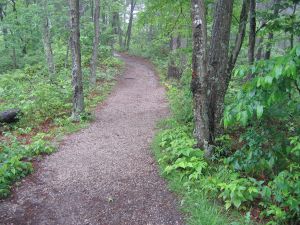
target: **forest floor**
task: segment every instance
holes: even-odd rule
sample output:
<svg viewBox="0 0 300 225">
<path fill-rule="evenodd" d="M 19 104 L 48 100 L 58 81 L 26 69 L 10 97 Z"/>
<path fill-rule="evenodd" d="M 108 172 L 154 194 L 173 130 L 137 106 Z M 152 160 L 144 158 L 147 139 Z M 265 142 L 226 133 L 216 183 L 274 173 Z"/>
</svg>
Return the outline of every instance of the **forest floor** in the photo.
<svg viewBox="0 0 300 225">
<path fill-rule="evenodd" d="M 144 225 L 183 224 L 182 216 L 178 210 L 178 201 L 174 195 L 169 192 L 165 181 L 160 177 L 157 164 L 151 153 L 150 146 L 154 136 L 156 123 L 169 114 L 168 105 L 165 95 L 164 88 L 160 86 L 152 66 L 143 59 L 122 55 L 121 58 L 126 64 L 125 72 L 120 77 L 115 89 L 108 99 L 95 110 L 95 121 L 87 128 L 65 137 L 61 143 L 57 152 L 49 156 L 37 164 L 35 173 L 26 178 L 14 189 L 11 197 L 0 202 L 0 224 L 36 224 L 41 225 L 60 224 L 67 225 L 98 224 L 102 225 L 117 224 Z"/>
</svg>

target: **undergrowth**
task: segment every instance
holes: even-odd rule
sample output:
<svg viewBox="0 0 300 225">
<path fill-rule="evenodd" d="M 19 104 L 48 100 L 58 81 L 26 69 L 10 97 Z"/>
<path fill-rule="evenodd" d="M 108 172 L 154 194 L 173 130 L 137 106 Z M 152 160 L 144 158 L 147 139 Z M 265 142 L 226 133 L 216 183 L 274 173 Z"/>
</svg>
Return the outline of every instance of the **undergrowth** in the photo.
<svg viewBox="0 0 300 225">
<path fill-rule="evenodd" d="M 74 123 L 70 118 L 72 103 L 72 97 L 71 78 L 69 69 L 62 67 L 59 71 L 54 82 L 50 82 L 43 66 L 38 64 L 34 66 L 26 67 L 21 70 L 16 70 L 0 76 L 0 111 L 12 108 L 19 108 L 22 113 L 19 117 L 19 122 L 12 125 L 3 125 L 0 128 L 0 198 L 9 196 L 11 187 L 16 182 L 32 172 L 33 168 L 32 162 L 36 156 L 51 153 L 56 149 L 53 140 L 54 138 L 57 142 L 64 134 L 76 131 L 86 125 L 93 117 L 90 112 L 95 108 L 98 103 L 103 101 L 109 93 L 115 83 L 114 78 L 122 67 L 122 64 L 117 58 L 107 57 L 101 61 L 101 65 L 98 70 L 97 78 L 97 87 L 93 89 L 88 89 L 88 81 L 89 71 L 86 66 L 83 69 L 85 91 L 85 112 L 81 117 L 80 123 Z M 83 64 L 88 60 L 83 58 Z"/>
<path fill-rule="evenodd" d="M 189 224 L 299 224 L 300 212 L 300 169 L 299 97 L 299 67 L 300 45 L 285 55 L 247 67 L 238 68 L 233 76 L 241 76 L 241 87 L 238 91 L 230 89 L 226 100 L 227 104 L 223 121 L 226 129 L 225 134 L 217 138 L 213 157 L 208 161 L 204 158 L 202 150 L 194 147 L 196 143 L 193 137 L 193 124 L 192 97 L 189 86 L 191 74 L 190 70 L 185 71 L 180 81 L 168 81 L 163 78 L 163 83 L 167 89 L 172 115 L 170 119 L 164 122 L 155 140 L 153 147 L 164 176 L 168 179 L 171 186 L 182 198 L 181 206 L 187 214 Z M 256 74 L 255 78 L 246 82 L 244 78 L 250 73 Z M 238 210 L 243 217 L 236 217 L 231 214 Z"/>
</svg>

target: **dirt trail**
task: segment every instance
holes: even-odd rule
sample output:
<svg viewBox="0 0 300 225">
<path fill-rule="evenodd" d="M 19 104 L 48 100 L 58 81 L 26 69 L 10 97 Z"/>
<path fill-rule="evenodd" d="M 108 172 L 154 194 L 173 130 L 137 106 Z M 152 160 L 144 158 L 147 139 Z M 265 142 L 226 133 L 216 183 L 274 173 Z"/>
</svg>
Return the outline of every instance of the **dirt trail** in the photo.
<svg viewBox="0 0 300 225">
<path fill-rule="evenodd" d="M 168 108 L 164 90 L 159 84 L 151 66 L 142 59 L 126 56 L 120 56 L 126 63 L 126 69 L 112 95 L 96 111 L 96 121 L 86 129 L 66 137 L 60 146 L 59 151 L 49 156 L 39 164 L 39 169 L 32 175 L 26 178 L 22 185 L 17 188 L 12 198 L 0 202 L 0 224 L 13 224 L 62 225 L 93 224 L 107 225 L 111 224 L 120 225 L 159 225 L 168 224 L 172 225 L 183 224 L 180 214 L 177 210 L 177 202 L 175 198 L 167 189 L 165 182 L 159 177 L 157 166 L 151 154 L 150 146 L 155 130 L 155 123 L 168 114 Z"/>
</svg>

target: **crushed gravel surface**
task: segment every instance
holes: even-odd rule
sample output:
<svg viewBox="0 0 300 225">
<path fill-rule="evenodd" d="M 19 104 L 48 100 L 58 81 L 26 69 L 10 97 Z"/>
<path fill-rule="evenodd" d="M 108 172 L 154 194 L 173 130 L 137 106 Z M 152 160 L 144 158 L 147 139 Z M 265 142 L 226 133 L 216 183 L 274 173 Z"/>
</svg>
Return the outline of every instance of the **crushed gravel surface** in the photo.
<svg viewBox="0 0 300 225">
<path fill-rule="evenodd" d="M 88 128 L 66 137 L 62 142 L 57 152 L 45 158 L 42 162 L 38 163 L 37 171 L 25 179 L 20 186 L 16 187 L 12 197 L 0 202 L 0 224 L 27 224 L 48 225 L 53 224 L 58 225 L 95 224 L 108 225 L 112 224 L 121 225 L 159 225 L 168 224 L 172 225 L 183 224 L 182 216 L 178 211 L 178 202 L 175 196 L 169 192 L 165 182 L 159 175 L 156 163 L 149 148 L 155 132 L 155 124 L 162 118 L 168 116 L 168 107 L 164 90 L 160 85 L 151 65 L 144 60 L 139 58 L 122 55 L 121 57 L 126 63 L 125 73 L 119 77 L 118 84 L 111 95 L 95 112 L 96 120 Z"/>
</svg>

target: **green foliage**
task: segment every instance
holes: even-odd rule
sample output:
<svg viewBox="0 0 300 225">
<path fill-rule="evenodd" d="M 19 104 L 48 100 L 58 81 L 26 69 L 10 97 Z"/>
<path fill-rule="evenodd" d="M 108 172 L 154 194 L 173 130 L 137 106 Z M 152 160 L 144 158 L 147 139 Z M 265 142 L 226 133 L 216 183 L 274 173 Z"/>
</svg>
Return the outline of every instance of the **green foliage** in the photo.
<svg viewBox="0 0 300 225">
<path fill-rule="evenodd" d="M 259 194 L 259 198 L 254 201 L 258 201 L 262 211 L 261 216 L 270 218 L 270 224 L 284 223 L 297 224 L 299 221 L 299 164 L 300 160 L 299 147 L 299 134 L 300 136 L 299 123 L 300 114 L 299 107 L 300 103 L 299 98 L 300 47 L 299 45 L 283 56 L 274 57 L 270 60 L 263 61 L 259 61 L 253 66 L 243 66 L 236 70 L 235 75 L 244 77 L 251 74 L 255 77 L 245 83 L 232 102 L 226 109 L 224 119 L 225 127 L 237 125 L 243 126 L 238 145 L 241 146 L 231 155 L 223 160 L 227 165 L 235 171 L 239 172 L 242 177 L 231 182 L 230 187 L 239 190 L 242 186 L 245 192 L 248 188 L 239 182 L 240 178 L 244 181 L 253 176 L 258 179 L 263 180 L 255 195 Z M 241 202 L 236 202 L 236 206 L 244 201 L 251 202 L 253 199 L 245 197 Z M 226 196 L 230 194 L 228 190 Z"/>
<path fill-rule="evenodd" d="M 0 197 L 7 197 L 9 194 L 10 185 L 14 182 L 24 177 L 33 171 L 32 163 L 28 161 L 30 158 L 40 154 L 48 154 L 53 152 L 54 150 L 53 146 L 49 142 L 45 140 L 46 134 L 42 133 L 37 134 L 32 140 L 30 144 L 20 142 L 14 134 L 10 133 L 5 133 L 5 141 L 0 143 Z M 24 131 L 23 129 L 19 131 Z"/>
<path fill-rule="evenodd" d="M 297 165 L 297 171 L 282 171 L 275 177 L 273 181 L 269 182 L 269 188 L 267 185 L 265 188 L 265 201 L 260 203 L 265 209 L 262 214 L 269 217 L 273 217 L 276 221 L 295 223 L 299 222 L 300 210 L 299 204 L 300 198 L 300 181 L 299 183 L 300 174 L 299 165 Z"/>
<path fill-rule="evenodd" d="M 168 92 L 168 97 L 169 99 L 172 112 L 173 115 L 176 120 L 183 123 L 191 123 L 193 120 L 193 108 L 192 95 L 191 91 L 187 88 L 179 88 L 175 86 L 171 86 Z"/>
<path fill-rule="evenodd" d="M 0 197 L 7 197 L 10 193 L 9 189 L 10 189 L 9 185 L 13 182 L 22 178 L 31 173 L 33 170 L 31 163 L 27 162 L 20 161 L 20 158 L 17 156 L 13 156 L 15 157 L 12 157 L 8 160 L 4 162 L 1 162 L 0 173 Z"/>
<path fill-rule="evenodd" d="M 161 167 L 163 175 L 168 179 L 171 190 L 177 192 L 181 198 L 181 205 L 182 211 L 187 215 L 187 223 L 195 225 L 201 224 L 205 225 L 218 224 L 244 224 L 244 220 L 226 211 L 223 211 L 222 207 L 216 201 L 212 201 L 207 194 L 210 191 L 214 188 L 218 188 L 215 182 L 216 178 L 213 181 L 208 177 L 204 175 L 208 170 L 208 166 L 203 157 L 203 153 L 201 150 L 193 148 L 195 141 L 191 136 L 192 131 L 191 127 L 180 124 L 172 119 L 171 119 L 163 123 L 164 130 L 159 133 L 156 137 L 153 144 L 154 152 Z M 218 182 L 222 182 L 226 179 L 226 175 L 220 173 L 220 178 Z M 228 170 L 220 170 L 222 173 Z M 182 163 L 177 161 L 181 161 L 185 163 Z"/>
<path fill-rule="evenodd" d="M 240 137 L 240 141 L 245 143 L 241 149 L 236 151 L 234 154 L 225 159 L 225 163 L 232 166 L 235 171 L 245 172 L 251 176 L 255 176 L 258 177 L 263 174 L 266 175 L 270 175 L 274 173 L 273 168 L 275 164 L 278 160 L 283 161 L 279 158 L 281 154 L 280 150 L 282 150 L 277 146 L 273 148 L 272 147 L 272 151 L 266 151 L 264 147 L 267 145 L 269 140 L 267 135 L 262 135 L 255 130 L 250 128 Z"/>
<path fill-rule="evenodd" d="M 229 178 L 233 179 L 228 183 L 219 183 L 218 185 L 220 188 L 221 194 L 218 196 L 221 198 L 225 201 L 225 205 L 226 209 L 229 209 L 232 205 L 238 208 L 244 203 L 246 202 L 250 202 L 252 201 L 259 196 L 259 187 L 257 187 L 263 183 L 263 181 L 257 182 L 255 179 L 251 178 L 238 178 L 238 174 L 232 174 L 234 175 L 233 176 Z"/>
<path fill-rule="evenodd" d="M 23 122 L 30 121 L 37 123 L 44 121 L 45 119 L 53 117 L 58 110 L 65 111 L 70 108 L 71 98 L 71 85 L 70 79 L 66 79 L 67 74 L 63 70 L 57 77 L 56 84 L 51 84 L 51 82 L 41 74 L 39 70 L 35 70 L 32 68 L 25 68 L 24 71 L 18 70 L 12 74 L 11 73 L 0 76 L 0 95 L 3 100 L 0 104 L 0 110 L 3 110 L 7 108 L 20 108 L 24 114 L 21 118 Z"/>
<path fill-rule="evenodd" d="M 233 104 L 227 106 L 224 117 L 224 125 L 227 127 L 233 124 L 241 124 L 245 126 L 256 119 L 259 120 L 263 117 L 270 120 L 274 118 L 285 121 L 289 120 L 291 114 L 299 117 L 299 93 L 300 77 L 298 76 L 300 71 L 300 46 L 298 46 L 283 56 L 276 57 L 270 60 L 262 61 L 258 61 L 255 65 L 246 67 L 244 66 L 236 70 L 235 75 L 244 77 L 250 74 L 253 74 L 254 78 L 247 82 L 236 96 Z"/>
<path fill-rule="evenodd" d="M 180 126 L 179 124 L 173 123 L 175 124 L 174 128 L 168 129 L 164 131 L 160 135 L 160 147 L 164 148 L 165 156 L 159 160 L 168 164 L 164 171 L 168 174 L 174 171 L 179 170 L 181 171 L 183 176 L 187 176 L 191 180 L 195 180 L 199 178 L 203 173 L 207 166 L 207 164 L 204 159 L 203 151 L 199 149 L 194 148 L 195 140 L 190 136 L 189 127 Z"/>
<path fill-rule="evenodd" d="M 52 129 L 55 127 L 63 133 L 75 131 L 82 125 L 73 123 L 69 118 L 72 105 L 72 92 L 70 70 L 69 65 L 65 68 L 65 64 L 60 62 L 57 66 L 57 71 L 54 82 L 50 81 L 46 67 L 43 63 L 39 63 L 32 65 L 27 65 L 22 69 L 10 71 L 0 76 L 0 111 L 12 108 L 19 108 L 22 112 L 19 122 L 13 126 L 1 128 L 1 131 L 9 131 L 2 137 L 0 132 L 0 197 L 5 197 L 9 195 L 11 185 L 33 171 L 31 160 L 34 157 L 41 154 L 50 154 L 54 149 L 48 139 L 53 138 L 43 133 L 35 133 L 40 129 Z M 83 68 L 85 91 L 86 105 L 87 111 L 94 107 L 105 98 L 111 89 L 115 75 L 120 71 L 122 64 L 119 60 L 111 56 L 101 58 L 101 62 L 99 62 L 98 79 L 102 83 L 92 90 L 88 90 L 89 72 L 89 68 Z M 82 121 L 91 119 L 90 113 L 86 113 L 81 116 Z M 57 57 L 63 59 L 66 51 L 57 51 Z M 86 62 L 89 62 L 90 58 L 84 55 Z"/>
<path fill-rule="evenodd" d="M 93 119 L 89 111 L 105 98 L 110 91 L 114 82 L 114 78 L 123 65 L 119 60 L 112 56 L 112 44 L 110 40 L 112 33 L 111 28 L 101 33 L 101 44 L 99 48 L 100 59 L 98 64 L 97 77 L 97 86 L 92 91 L 89 87 L 90 64 L 93 40 L 93 22 L 90 14 L 91 10 L 87 10 L 86 5 L 81 16 L 80 26 L 81 34 L 81 53 L 86 113 L 81 115 L 81 123 L 72 123 L 69 117 L 71 113 L 72 102 L 71 69 L 71 54 L 69 46 L 70 33 L 68 27 L 69 19 L 69 8 L 67 2 L 59 0 L 47 1 L 48 5 L 44 5 L 39 1 L 14 1 L 0 0 L 0 111 L 13 108 L 21 109 L 20 122 L 7 126 L 0 126 L 0 198 L 9 195 L 10 186 L 16 181 L 33 171 L 31 160 L 38 155 L 51 153 L 54 149 L 49 141 L 59 134 L 75 131 L 84 125 L 85 121 Z M 43 26 L 46 15 L 50 29 L 51 42 L 56 70 L 53 79 L 50 79 L 43 44 Z M 48 137 L 44 132 L 50 133 Z"/>
<path fill-rule="evenodd" d="M 242 67 L 235 72 L 235 77 L 239 78 L 253 74 L 254 78 L 246 82 L 237 94 L 232 94 L 234 98 L 226 108 L 224 122 L 227 127 L 234 128 L 228 133 L 216 139 L 217 145 L 214 152 L 213 163 L 208 164 L 203 158 L 203 154 L 201 150 L 194 148 L 196 143 L 192 136 L 193 127 L 192 98 L 189 88 L 190 76 L 187 71 L 180 81 L 176 83 L 165 82 L 168 92 L 172 114 L 172 118 L 165 129 L 159 134 L 158 141 L 160 150 L 159 163 L 164 166 L 164 174 L 172 180 L 173 175 L 179 177 L 183 182 L 185 186 L 194 187 L 191 192 L 195 194 L 199 190 L 208 197 L 222 199 L 226 209 L 236 209 L 248 212 L 245 219 L 249 224 L 255 210 L 259 211 L 261 220 L 267 218 L 270 224 L 297 224 L 299 216 L 299 164 L 300 158 L 299 131 L 299 75 L 299 47 L 297 47 L 284 56 L 277 57 L 267 61 L 261 61 L 250 67 Z"/>
</svg>

